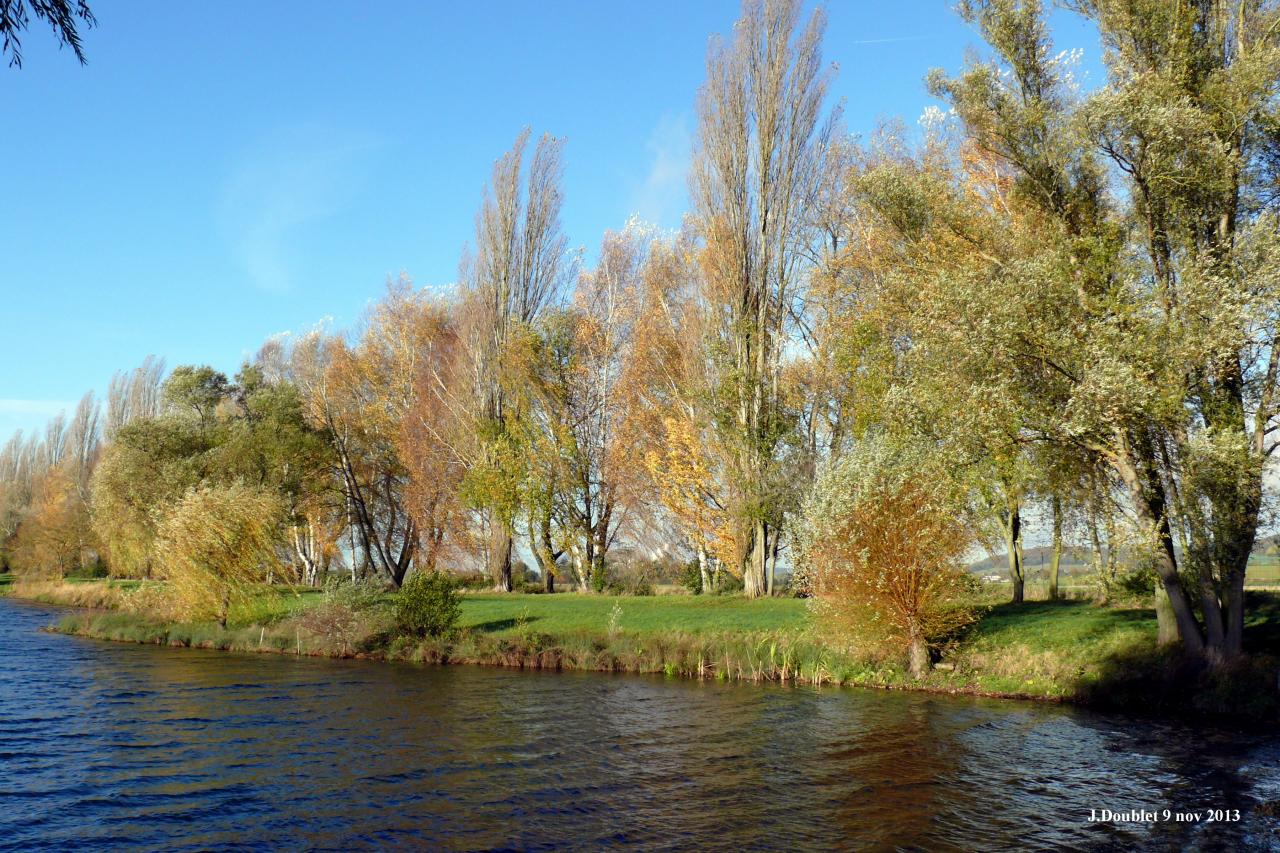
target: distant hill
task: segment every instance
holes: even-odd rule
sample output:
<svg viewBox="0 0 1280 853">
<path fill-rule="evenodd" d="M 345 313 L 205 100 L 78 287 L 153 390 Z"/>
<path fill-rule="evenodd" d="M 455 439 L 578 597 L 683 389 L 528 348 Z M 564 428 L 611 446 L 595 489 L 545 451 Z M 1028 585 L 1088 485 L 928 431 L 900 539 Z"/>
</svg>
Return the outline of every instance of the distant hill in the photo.
<svg viewBox="0 0 1280 853">
<path fill-rule="evenodd" d="M 1059 568 L 1063 574 L 1070 575 L 1089 571 L 1089 553 L 1082 551 L 1064 550 Z M 976 574 L 987 574 L 994 573 L 1004 575 L 1008 567 L 1006 554 L 1001 553 L 968 565 L 968 570 Z M 1041 566 L 1048 567 L 1051 560 L 1051 546 L 1024 548 L 1023 555 L 1024 564 L 1028 570 L 1034 570 Z"/>
<path fill-rule="evenodd" d="M 1280 563 L 1280 534 L 1273 534 L 1258 538 L 1251 556 L 1251 565 Z M 1063 552 L 1060 570 L 1066 575 L 1087 573 L 1091 568 L 1091 553 L 1086 549 L 1068 549 Z M 1007 572 L 1007 556 L 1003 552 L 970 564 L 967 569 L 977 575 L 995 573 L 1003 575 Z M 1028 571 L 1034 571 L 1042 566 L 1047 568 L 1051 559 L 1051 546 L 1024 548 L 1024 563 Z"/>
</svg>

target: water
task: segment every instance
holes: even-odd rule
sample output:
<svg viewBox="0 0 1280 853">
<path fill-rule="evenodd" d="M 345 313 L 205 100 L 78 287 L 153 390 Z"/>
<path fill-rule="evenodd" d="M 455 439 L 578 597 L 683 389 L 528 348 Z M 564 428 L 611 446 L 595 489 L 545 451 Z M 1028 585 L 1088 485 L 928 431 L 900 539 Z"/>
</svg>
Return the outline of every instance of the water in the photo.
<svg viewBox="0 0 1280 853">
<path fill-rule="evenodd" d="M 647 850 L 966 849 L 1277 849 L 1280 821 L 1257 813 L 1256 804 L 1280 799 L 1280 740 L 1022 703 L 839 689 L 818 690 L 671 681 L 653 678 L 306 660 L 120 645 L 38 633 L 56 614 L 47 608 L 0 600 L 0 850 L 149 849 L 643 849 Z M 1241 809 L 1240 823 L 1089 823 L 1090 808 L 1163 810 Z"/>
</svg>

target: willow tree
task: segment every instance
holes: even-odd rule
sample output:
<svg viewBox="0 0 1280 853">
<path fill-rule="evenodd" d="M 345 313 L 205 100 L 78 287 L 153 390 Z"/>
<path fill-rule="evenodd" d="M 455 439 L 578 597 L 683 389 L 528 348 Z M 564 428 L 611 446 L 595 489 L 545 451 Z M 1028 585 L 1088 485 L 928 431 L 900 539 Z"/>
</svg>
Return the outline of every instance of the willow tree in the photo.
<svg viewBox="0 0 1280 853">
<path fill-rule="evenodd" d="M 1275 445 L 1279 354 L 1277 350 L 1277 198 L 1269 163 L 1277 162 L 1277 86 L 1280 79 L 1280 8 L 1250 0 L 1083 0 L 1069 4 L 1096 24 L 1105 48 L 1106 84 L 1086 97 L 1077 97 L 1052 49 L 1040 3 L 1006 0 L 962 3 L 961 12 L 979 28 L 997 55 L 954 78 L 934 75 L 932 89 L 952 102 L 974 144 L 997 157 L 1015 177 L 1016 195 L 1039 213 L 1043 264 L 1028 284 L 1024 325 L 990 337 L 987 345 L 1007 347 L 1023 359 L 1022 387 L 1044 437 L 1087 451 L 1114 470 L 1145 533 L 1181 641 L 1188 651 L 1219 662 L 1241 652 L 1244 617 L 1243 581 L 1263 502 L 1263 472 Z"/>
<path fill-rule="evenodd" d="M 561 232 L 562 180 L 561 140 L 545 135 L 538 141 L 527 170 L 523 166 L 529 133 L 525 129 L 510 150 L 495 163 L 476 222 L 474 256 L 464 261 L 462 273 L 461 342 L 471 401 L 470 412 L 477 444 L 470 456 L 464 486 L 469 499 L 483 511 L 487 528 L 486 565 L 496 588 L 510 592 L 514 524 L 518 512 L 521 476 L 511 468 L 519 464 L 511 422 L 516 413 L 509 410 L 504 385 L 504 358 L 516 332 L 531 326 L 560 293 L 569 270 L 566 239 Z"/>
<path fill-rule="evenodd" d="M 231 604 L 245 597 L 248 586 L 265 581 L 278 565 L 277 552 L 282 543 L 280 528 L 284 509 L 278 495 L 270 491 L 238 483 L 230 486 L 203 486 L 191 489 L 169 510 L 159 525 L 157 555 L 173 602 L 186 618 L 214 618 L 226 627 Z"/>
<path fill-rule="evenodd" d="M 831 74 L 823 65 L 820 50 L 825 18 L 818 10 L 801 30 L 799 0 L 748 0 L 729 43 L 714 42 L 708 54 L 706 81 L 698 98 L 699 125 L 692 188 L 697 227 L 702 237 L 705 297 L 715 312 L 722 361 L 720 394 L 732 417 L 724 423 L 734 469 L 736 514 L 742 530 L 738 557 L 748 597 L 768 592 L 770 559 L 776 552 L 782 521 L 778 448 L 787 426 L 780 401 L 781 362 L 800 285 L 811 220 L 804 211 L 816 199 L 824 149 L 830 127 L 821 117 Z"/>
<path fill-rule="evenodd" d="M 906 654 L 913 677 L 920 678 L 929 672 L 931 646 L 975 617 L 965 602 L 968 590 L 962 561 L 972 539 L 964 521 L 965 488 L 956 482 L 943 455 L 927 444 L 902 444 L 871 433 L 851 451 L 823 468 L 804 506 L 799 539 L 801 559 L 813 583 L 819 615 L 852 645 L 895 645 Z"/>
</svg>

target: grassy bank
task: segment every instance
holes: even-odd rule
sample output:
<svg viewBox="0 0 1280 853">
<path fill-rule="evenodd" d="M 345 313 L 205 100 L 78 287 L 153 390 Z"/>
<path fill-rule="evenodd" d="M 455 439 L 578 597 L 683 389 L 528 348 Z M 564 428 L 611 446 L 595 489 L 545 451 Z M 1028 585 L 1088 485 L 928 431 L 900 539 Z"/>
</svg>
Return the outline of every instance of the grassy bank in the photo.
<svg viewBox="0 0 1280 853">
<path fill-rule="evenodd" d="M 840 651 L 823 642 L 810 623 L 807 602 L 791 599 L 748 601 L 740 597 L 547 595 L 464 595 L 459 630 L 449 639 L 416 639 L 395 634 L 389 615 L 389 597 L 358 619 L 336 610 L 321 592 L 265 589 L 237 609 L 228 624 L 165 622 L 117 608 L 132 589 L 99 581 L 45 589 L 38 599 L 58 603 L 89 603 L 97 609 L 68 613 L 54 630 L 107 640 L 252 652 L 518 667 L 663 674 L 691 678 L 849 685 L 1074 702 L 1091 706 L 1174 714 L 1197 713 L 1274 720 L 1277 714 L 1276 674 L 1280 647 L 1280 595 L 1254 592 L 1246 641 L 1254 653 L 1245 664 L 1223 671 L 1204 673 L 1172 653 L 1155 649 L 1155 618 L 1149 608 L 1100 607 L 1084 600 L 992 605 L 977 623 L 947 644 L 932 674 L 915 682 L 897 660 Z"/>
</svg>

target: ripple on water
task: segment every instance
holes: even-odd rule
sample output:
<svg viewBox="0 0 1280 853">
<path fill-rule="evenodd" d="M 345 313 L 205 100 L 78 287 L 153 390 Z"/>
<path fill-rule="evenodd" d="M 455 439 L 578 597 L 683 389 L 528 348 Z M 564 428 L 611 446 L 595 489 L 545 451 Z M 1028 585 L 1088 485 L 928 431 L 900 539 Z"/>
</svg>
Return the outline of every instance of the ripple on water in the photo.
<svg viewBox="0 0 1280 853">
<path fill-rule="evenodd" d="M 1017 703 L 847 690 L 786 689 L 620 677 L 286 659 L 89 642 L 35 631 L 52 618 L 49 609 L 0 602 L 0 850 L 151 849 L 594 849 L 627 847 L 650 850 L 959 849 L 1271 849 L 1280 843 L 1276 821 L 1251 811 L 1256 802 L 1280 799 L 1280 747 L 1275 740 Z M 1244 810 L 1243 824 L 1118 826 L 1087 823 L 1090 808 L 1213 809 Z"/>
</svg>

